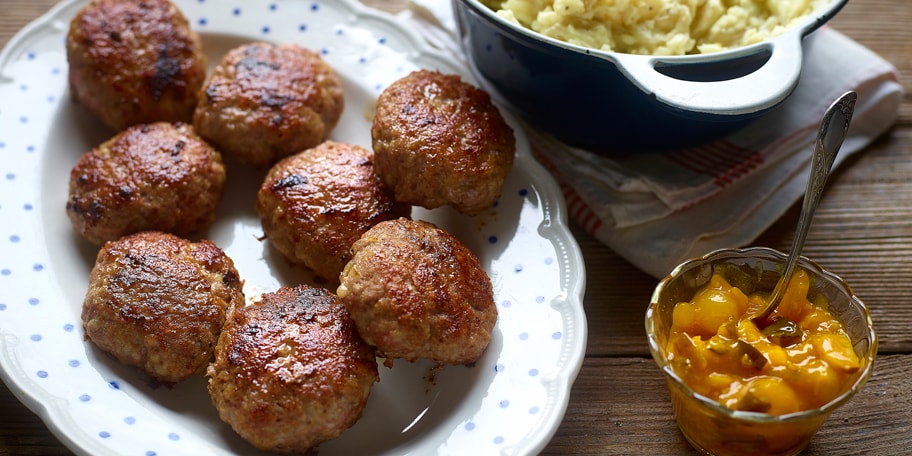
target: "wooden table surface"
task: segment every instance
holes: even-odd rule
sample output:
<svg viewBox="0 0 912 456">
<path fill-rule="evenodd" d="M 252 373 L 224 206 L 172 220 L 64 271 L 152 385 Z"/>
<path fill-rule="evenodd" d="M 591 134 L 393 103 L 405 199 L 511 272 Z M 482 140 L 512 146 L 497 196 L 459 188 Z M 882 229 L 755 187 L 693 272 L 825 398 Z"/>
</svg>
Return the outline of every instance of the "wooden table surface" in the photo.
<svg viewBox="0 0 912 456">
<path fill-rule="evenodd" d="M 845 278 L 871 309 L 880 341 L 874 375 L 860 394 L 831 416 L 804 454 L 809 455 L 839 455 L 854 454 L 895 455 L 912 453 L 912 94 L 912 4 L 907 0 L 851 0 L 830 24 L 897 65 L 906 93 L 896 125 L 868 148 L 854 156 L 834 173 L 811 228 L 804 253 Z M 657 280 L 641 272 L 588 235 L 572 227 L 584 254 L 588 277 L 584 305 L 588 320 L 589 335 L 585 361 L 574 385 L 565 417 L 543 454 L 625 454 L 682 455 L 695 454 L 676 428 L 664 380 L 648 353 L 643 325 L 644 309 Z M 22 404 L 0 382 L 0 455 L 70 454 L 40 420 Z M 52 0 L 0 0 L 0 47 L 22 27 L 49 9 Z M 753 243 L 788 251 L 798 215 L 797 204 Z"/>
</svg>

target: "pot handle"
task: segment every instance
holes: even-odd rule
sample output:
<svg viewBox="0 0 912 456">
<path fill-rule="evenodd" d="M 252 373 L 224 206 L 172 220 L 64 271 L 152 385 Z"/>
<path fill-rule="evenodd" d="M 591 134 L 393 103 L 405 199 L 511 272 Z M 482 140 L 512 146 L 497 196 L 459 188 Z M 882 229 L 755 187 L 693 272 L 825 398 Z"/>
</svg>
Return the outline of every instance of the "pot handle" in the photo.
<svg viewBox="0 0 912 456">
<path fill-rule="evenodd" d="M 648 94 L 653 94 L 657 100 L 674 108 L 694 112 L 728 115 L 742 115 L 763 111 L 776 105 L 786 98 L 797 84 L 802 65 L 802 50 L 801 35 L 785 34 L 773 38 L 764 43 L 725 53 L 721 61 L 718 54 L 701 54 L 671 61 L 659 56 L 647 56 L 627 54 L 619 55 L 617 65 L 632 81 Z M 695 64 L 719 64 L 730 58 L 736 59 L 753 55 L 761 52 L 769 53 L 769 57 L 760 67 L 750 73 L 728 79 L 708 81 L 699 81 L 679 79 L 661 72 L 656 68 L 664 65 L 670 68 Z"/>
</svg>

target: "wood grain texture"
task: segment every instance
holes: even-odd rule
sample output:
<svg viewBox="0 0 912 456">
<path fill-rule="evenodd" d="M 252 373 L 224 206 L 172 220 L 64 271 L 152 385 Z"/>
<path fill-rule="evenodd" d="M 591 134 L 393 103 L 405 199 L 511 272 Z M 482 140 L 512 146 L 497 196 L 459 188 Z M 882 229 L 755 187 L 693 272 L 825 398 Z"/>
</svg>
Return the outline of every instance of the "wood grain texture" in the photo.
<svg viewBox="0 0 912 456">
<path fill-rule="evenodd" d="M 881 345 L 873 376 L 862 392 L 832 416 L 804 454 L 809 455 L 896 455 L 912 453 L 912 381 L 909 374 L 912 363 L 912 157 L 912 7 L 908 0 L 850 0 L 830 25 L 877 52 L 897 67 L 906 92 L 896 125 L 865 150 L 852 157 L 832 175 L 803 252 L 846 279 L 872 310 Z M 574 225 L 573 229 L 584 255 L 588 275 L 585 302 L 589 331 L 586 360 L 574 385 L 565 418 L 543 454 L 622 455 L 696 455 L 676 429 L 663 377 L 648 355 L 643 325 L 644 309 L 656 282 Z M 44 425 L 4 386 L 0 384 L 0 455 L 71 454 Z M 51 0 L 0 0 L 0 45 L 5 45 L 14 34 L 53 5 Z M 753 243 L 788 251 L 798 215 L 796 204 Z M 391 12 L 403 7 L 405 0 L 365 0 Z"/>
<path fill-rule="evenodd" d="M 677 431 L 663 377 L 651 359 L 627 357 L 615 358 L 600 358 L 588 357 L 571 393 L 571 404 L 557 434 L 543 454 L 606 455 L 671 455 L 698 455 Z M 909 446 L 912 433 L 908 410 L 912 402 L 912 394 L 909 390 L 908 369 L 911 355 L 885 355 L 876 360 L 875 374 L 858 396 L 832 414 L 803 455 L 841 455 L 856 454 L 889 455 L 909 454 Z"/>
</svg>

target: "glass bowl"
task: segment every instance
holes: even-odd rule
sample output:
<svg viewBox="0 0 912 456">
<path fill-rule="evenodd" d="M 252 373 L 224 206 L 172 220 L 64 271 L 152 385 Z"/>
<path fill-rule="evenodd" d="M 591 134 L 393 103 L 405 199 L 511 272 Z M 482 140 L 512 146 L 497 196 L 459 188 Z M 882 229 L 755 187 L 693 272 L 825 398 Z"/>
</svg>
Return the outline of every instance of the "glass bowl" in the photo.
<svg viewBox="0 0 912 456">
<path fill-rule="evenodd" d="M 769 248 L 754 247 L 743 249 L 722 249 L 680 264 L 655 287 L 646 315 L 645 324 L 651 354 L 665 375 L 677 424 L 685 437 L 694 447 L 705 454 L 718 455 L 795 455 L 803 450 L 832 412 L 844 404 L 860 390 L 871 374 L 877 349 L 877 342 L 869 310 L 842 279 L 802 256 L 798 266 L 808 272 L 812 279 L 808 295 L 820 294 L 828 300 L 830 312 L 840 320 L 862 365 L 848 380 L 837 397 L 820 407 L 782 415 L 732 410 L 709 398 L 696 393 L 673 369 L 669 362 L 666 347 L 672 321 L 673 308 L 679 302 L 690 301 L 698 288 L 710 280 L 715 265 L 725 263 L 750 268 L 763 278 L 760 285 L 771 290 L 780 276 L 787 258 L 785 254 Z"/>
</svg>

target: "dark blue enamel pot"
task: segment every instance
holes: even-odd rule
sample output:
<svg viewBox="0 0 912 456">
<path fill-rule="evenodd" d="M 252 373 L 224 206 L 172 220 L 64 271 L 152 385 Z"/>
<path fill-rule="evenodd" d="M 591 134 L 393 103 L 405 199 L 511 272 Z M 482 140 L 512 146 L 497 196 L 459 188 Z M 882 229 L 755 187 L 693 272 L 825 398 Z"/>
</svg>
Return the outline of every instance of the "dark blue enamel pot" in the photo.
<svg viewBox="0 0 912 456">
<path fill-rule="evenodd" d="M 519 115 L 534 127 L 549 133 L 568 144 L 603 153 L 621 153 L 668 150 L 696 145 L 725 137 L 780 105 L 791 93 L 797 84 L 802 66 L 803 41 L 838 12 L 848 0 L 834 0 L 784 33 L 756 44 L 716 53 L 680 56 L 646 56 L 594 50 L 553 39 L 502 18 L 478 0 L 452 0 L 462 45 L 478 81 L 501 104 Z"/>
</svg>

